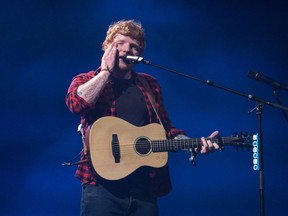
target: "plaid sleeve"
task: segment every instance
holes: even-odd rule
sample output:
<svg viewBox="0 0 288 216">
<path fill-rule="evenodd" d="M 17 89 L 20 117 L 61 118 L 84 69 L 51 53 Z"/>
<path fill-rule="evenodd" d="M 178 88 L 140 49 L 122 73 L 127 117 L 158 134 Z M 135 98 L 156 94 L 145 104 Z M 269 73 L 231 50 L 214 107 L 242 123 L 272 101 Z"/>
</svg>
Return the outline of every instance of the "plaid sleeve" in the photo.
<svg viewBox="0 0 288 216">
<path fill-rule="evenodd" d="M 66 104 L 70 110 L 72 112 L 78 115 L 84 115 L 86 112 L 94 107 L 94 105 L 92 104 L 87 103 L 84 99 L 79 96 L 78 97 L 77 91 L 78 87 L 93 78 L 95 73 L 94 71 L 91 71 L 87 73 L 83 73 L 78 75 L 73 78 L 71 83 L 68 89 L 66 96 Z"/>
</svg>

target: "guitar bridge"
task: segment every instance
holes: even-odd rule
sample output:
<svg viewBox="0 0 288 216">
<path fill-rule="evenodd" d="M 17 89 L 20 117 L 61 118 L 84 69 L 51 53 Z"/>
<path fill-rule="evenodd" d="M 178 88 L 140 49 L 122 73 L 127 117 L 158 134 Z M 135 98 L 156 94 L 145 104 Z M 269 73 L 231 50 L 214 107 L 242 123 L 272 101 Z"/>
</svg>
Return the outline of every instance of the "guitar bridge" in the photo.
<svg viewBox="0 0 288 216">
<path fill-rule="evenodd" d="M 115 162 L 116 163 L 120 163 L 120 150 L 118 136 L 117 134 L 112 134 L 112 139 L 111 143 L 112 147 L 112 152 Z"/>
</svg>

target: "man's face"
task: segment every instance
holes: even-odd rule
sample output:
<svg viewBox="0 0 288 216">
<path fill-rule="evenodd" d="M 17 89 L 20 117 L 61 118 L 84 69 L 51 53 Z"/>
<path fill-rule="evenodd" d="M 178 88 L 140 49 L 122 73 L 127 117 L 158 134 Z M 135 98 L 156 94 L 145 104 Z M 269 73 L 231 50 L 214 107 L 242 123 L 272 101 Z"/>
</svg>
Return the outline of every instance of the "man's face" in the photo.
<svg viewBox="0 0 288 216">
<path fill-rule="evenodd" d="M 119 69 L 122 70 L 132 70 L 134 66 L 134 64 L 133 63 L 125 62 L 122 57 L 126 55 L 133 55 L 138 56 L 141 54 L 141 50 L 139 46 L 139 42 L 136 40 L 131 38 L 131 37 L 120 34 L 117 34 L 115 38 L 114 39 L 115 44 L 118 51 L 119 63 Z"/>
</svg>

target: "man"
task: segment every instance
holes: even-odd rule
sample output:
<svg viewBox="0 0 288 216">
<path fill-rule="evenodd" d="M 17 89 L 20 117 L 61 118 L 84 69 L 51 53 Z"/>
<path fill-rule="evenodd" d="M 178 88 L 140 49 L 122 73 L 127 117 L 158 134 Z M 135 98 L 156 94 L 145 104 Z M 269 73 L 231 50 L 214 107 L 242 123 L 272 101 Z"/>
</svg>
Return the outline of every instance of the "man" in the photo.
<svg viewBox="0 0 288 216">
<path fill-rule="evenodd" d="M 103 46 L 104 53 L 101 62 L 101 66 L 95 71 L 80 74 L 73 79 L 68 91 L 66 99 L 66 104 L 72 112 L 81 116 L 81 123 L 83 127 L 83 133 L 87 136 L 91 124 L 102 117 L 107 116 L 114 116 L 122 119 L 136 126 L 143 126 L 152 123 L 161 123 L 165 129 L 167 138 L 174 139 L 178 139 L 185 138 L 184 132 L 176 128 L 171 124 L 164 106 L 160 87 L 157 81 L 149 75 L 136 73 L 134 70 L 134 63 L 125 58 L 127 55 L 138 56 L 142 54 L 145 46 L 145 35 L 141 24 L 132 20 L 122 20 L 109 26 Z M 154 216 L 158 215 L 157 201 L 157 197 L 167 194 L 171 189 L 170 179 L 167 165 L 161 168 L 141 167 L 123 179 L 115 180 L 108 180 L 103 178 L 93 169 L 92 164 L 88 161 L 80 164 L 76 172 L 76 176 L 83 182 L 81 206 L 81 215 L 101 215 L 145 215 Z M 202 138 L 202 147 L 194 150 L 200 153 L 207 153 L 219 148 L 217 144 Z M 89 159 L 89 149 L 84 148 L 82 160 Z M 218 132 L 216 130 L 210 137 L 217 136 Z M 129 131 L 124 129 L 125 133 L 129 133 Z"/>
</svg>

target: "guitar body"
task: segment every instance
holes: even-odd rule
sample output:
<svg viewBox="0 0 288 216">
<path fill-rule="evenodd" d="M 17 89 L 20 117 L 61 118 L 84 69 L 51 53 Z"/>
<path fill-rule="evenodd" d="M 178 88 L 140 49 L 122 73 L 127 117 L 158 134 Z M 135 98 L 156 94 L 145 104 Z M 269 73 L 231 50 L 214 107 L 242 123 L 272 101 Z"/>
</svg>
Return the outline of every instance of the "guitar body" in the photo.
<svg viewBox="0 0 288 216">
<path fill-rule="evenodd" d="M 109 180 L 117 180 L 126 177 L 137 169 L 142 166 L 148 166 L 158 168 L 164 166 L 168 160 L 168 152 L 153 152 L 150 144 L 150 140 L 161 140 L 166 139 L 166 134 L 164 128 L 159 124 L 154 123 L 141 127 L 137 127 L 119 118 L 109 116 L 101 118 L 94 122 L 90 130 L 89 137 L 89 147 L 91 162 L 96 172 L 102 177 Z"/>
</svg>

